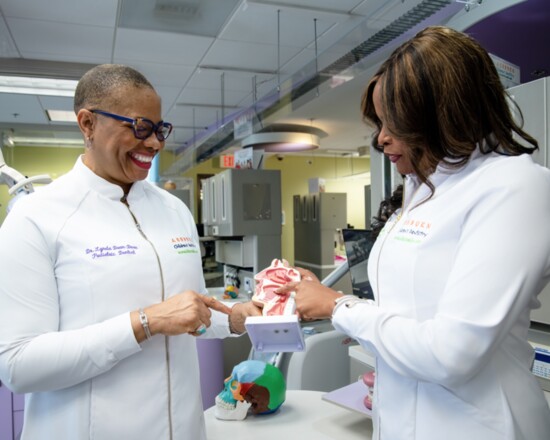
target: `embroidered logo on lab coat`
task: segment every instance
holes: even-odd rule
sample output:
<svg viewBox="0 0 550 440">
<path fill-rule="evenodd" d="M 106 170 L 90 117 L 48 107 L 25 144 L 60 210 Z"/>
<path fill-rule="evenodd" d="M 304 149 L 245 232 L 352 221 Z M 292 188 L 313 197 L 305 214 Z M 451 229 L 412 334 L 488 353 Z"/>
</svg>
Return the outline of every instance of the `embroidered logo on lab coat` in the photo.
<svg viewBox="0 0 550 440">
<path fill-rule="evenodd" d="M 197 247 L 193 241 L 191 237 L 175 237 L 171 239 L 173 247 L 177 252 L 179 254 L 198 253 Z"/>
<path fill-rule="evenodd" d="M 397 225 L 397 230 L 394 239 L 397 240 L 410 243 L 419 243 L 423 242 L 430 232 L 432 226 L 430 222 L 412 218 L 406 218 L 401 224 Z"/>
</svg>

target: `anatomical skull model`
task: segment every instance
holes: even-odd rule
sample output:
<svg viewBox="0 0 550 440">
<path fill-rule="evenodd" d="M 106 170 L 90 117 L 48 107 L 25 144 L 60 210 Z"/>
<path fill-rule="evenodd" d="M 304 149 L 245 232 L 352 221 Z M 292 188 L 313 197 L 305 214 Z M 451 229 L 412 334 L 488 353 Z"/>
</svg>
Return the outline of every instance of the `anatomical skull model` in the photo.
<svg viewBox="0 0 550 440">
<path fill-rule="evenodd" d="M 216 398 L 215 416 L 219 419 L 226 420 L 243 420 L 247 416 L 249 408 L 253 414 L 268 414 L 274 412 L 281 406 L 285 399 L 286 385 L 281 371 L 276 367 L 261 361 L 253 360 L 248 360 L 242 362 L 234 367 L 231 376 L 225 380 L 224 388 Z"/>
</svg>

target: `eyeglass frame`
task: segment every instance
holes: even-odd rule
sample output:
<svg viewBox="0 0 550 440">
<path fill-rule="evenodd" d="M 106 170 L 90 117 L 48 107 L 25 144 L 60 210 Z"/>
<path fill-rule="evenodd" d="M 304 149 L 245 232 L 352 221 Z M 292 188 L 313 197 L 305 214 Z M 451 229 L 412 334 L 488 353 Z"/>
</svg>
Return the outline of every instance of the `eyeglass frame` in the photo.
<svg viewBox="0 0 550 440">
<path fill-rule="evenodd" d="M 146 118 L 140 117 L 135 118 L 131 118 L 116 114 L 97 109 L 90 109 L 89 111 L 93 113 L 102 115 L 119 121 L 126 122 L 132 124 L 131 128 L 133 132 L 136 139 L 143 140 L 147 139 L 154 133 L 156 137 L 160 142 L 164 142 L 168 138 L 171 133 L 173 129 L 173 124 L 163 121 L 161 121 L 157 124 L 150 120 Z M 151 130 L 149 134 L 144 137 L 139 137 L 136 128 L 137 124 L 142 121 L 151 124 Z M 161 133 L 159 131 L 162 127 L 169 128 L 168 134 L 165 136 Z M 162 139 L 158 137 L 162 135 Z"/>
</svg>

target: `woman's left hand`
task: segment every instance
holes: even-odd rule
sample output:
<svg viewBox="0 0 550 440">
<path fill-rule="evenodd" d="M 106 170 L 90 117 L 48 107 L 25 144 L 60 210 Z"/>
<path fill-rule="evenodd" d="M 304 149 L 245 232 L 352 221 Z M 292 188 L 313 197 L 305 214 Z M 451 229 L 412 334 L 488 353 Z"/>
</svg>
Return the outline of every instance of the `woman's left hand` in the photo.
<svg viewBox="0 0 550 440">
<path fill-rule="evenodd" d="M 231 314 L 229 316 L 229 322 L 230 328 L 232 333 L 240 334 L 245 332 L 245 326 L 244 324 L 247 317 L 252 316 L 262 316 L 262 310 L 256 306 L 250 301 L 245 303 L 238 303 L 233 306 L 231 310 Z"/>
</svg>

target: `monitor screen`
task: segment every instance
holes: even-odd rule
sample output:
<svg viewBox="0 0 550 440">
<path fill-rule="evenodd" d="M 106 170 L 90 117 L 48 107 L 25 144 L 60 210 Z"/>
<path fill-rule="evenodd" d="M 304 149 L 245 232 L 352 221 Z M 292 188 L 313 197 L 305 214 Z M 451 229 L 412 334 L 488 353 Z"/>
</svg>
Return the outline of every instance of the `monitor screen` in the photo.
<svg viewBox="0 0 550 440">
<path fill-rule="evenodd" d="M 369 299 L 374 299 L 373 292 L 368 277 L 367 265 L 370 252 L 375 240 L 372 236 L 372 231 L 369 229 L 342 229 L 342 235 L 351 278 L 351 282 L 353 293 L 359 297 Z"/>
</svg>

